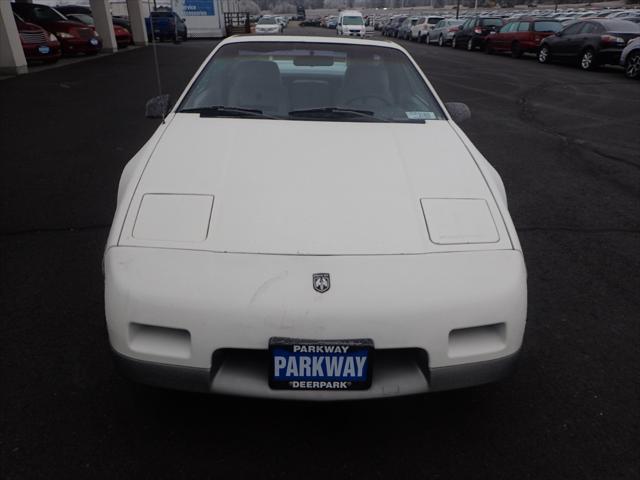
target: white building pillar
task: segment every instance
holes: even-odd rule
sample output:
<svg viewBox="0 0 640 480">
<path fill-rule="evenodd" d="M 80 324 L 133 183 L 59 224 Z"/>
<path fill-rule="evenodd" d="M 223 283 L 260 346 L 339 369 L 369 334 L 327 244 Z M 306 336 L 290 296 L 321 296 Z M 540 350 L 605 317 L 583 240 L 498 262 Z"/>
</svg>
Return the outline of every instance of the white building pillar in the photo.
<svg viewBox="0 0 640 480">
<path fill-rule="evenodd" d="M 135 45 L 145 46 L 148 45 L 148 40 L 145 21 L 145 17 L 142 4 L 142 0 L 127 0 L 128 13 Z"/>
<path fill-rule="evenodd" d="M 7 74 L 14 75 L 27 73 L 28 69 L 26 60 L 10 3 L 0 0 L 0 74 Z"/>
<path fill-rule="evenodd" d="M 90 5 L 97 33 L 102 37 L 103 45 L 103 51 L 109 53 L 113 53 L 117 51 L 117 45 L 113 27 L 112 18 L 108 0 L 90 0 Z"/>
</svg>

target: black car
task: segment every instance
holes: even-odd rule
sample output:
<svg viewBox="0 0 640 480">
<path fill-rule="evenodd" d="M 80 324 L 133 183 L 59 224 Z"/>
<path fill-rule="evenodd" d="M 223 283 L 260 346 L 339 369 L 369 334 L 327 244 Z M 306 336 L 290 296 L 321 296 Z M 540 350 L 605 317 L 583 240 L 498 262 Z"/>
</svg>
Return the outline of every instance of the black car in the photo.
<svg viewBox="0 0 640 480">
<path fill-rule="evenodd" d="M 75 5 L 64 5 L 56 7 L 56 10 L 64 15 L 79 14 L 83 14 L 87 15 L 92 16 L 92 12 L 91 8 L 85 6 Z M 131 35 L 132 31 L 131 25 L 129 20 L 123 17 L 117 16 L 112 16 L 112 22 L 114 25 L 118 25 L 128 30 Z"/>
<path fill-rule="evenodd" d="M 304 27 L 306 26 L 319 27 L 321 23 L 321 19 L 318 17 L 314 18 L 312 18 L 303 20 L 300 24 L 299 26 Z"/>
<path fill-rule="evenodd" d="M 614 19 L 591 19 L 583 21 L 579 21 L 569 25 L 562 30 L 544 39 L 541 43 L 538 55 L 539 63 L 549 63 L 553 61 L 575 62 L 582 70 L 591 70 L 600 65 L 606 64 L 617 65 L 620 59 L 621 52 L 630 40 L 640 36 L 640 25 L 629 21 Z"/>
<path fill-rule="evenodd" d="M 469 52 L 478 48 L 483 49 L 486 37 L 492 33 L 498 31 L 505 21 L 500 17 L 488 17 L 476 16 L 465 21 L 454 35 L 452 39 L 452 47 L 455 48 L 465 47 Z"/>
<path fill-rule="evenodd" d="M 402 16 L 398 16 L 391 19 L 383 28 L 382 33 L 384 36 L 397 37 L 399 29 L 403 22 L 407 19 L 406 15 Z"/>
</svg>

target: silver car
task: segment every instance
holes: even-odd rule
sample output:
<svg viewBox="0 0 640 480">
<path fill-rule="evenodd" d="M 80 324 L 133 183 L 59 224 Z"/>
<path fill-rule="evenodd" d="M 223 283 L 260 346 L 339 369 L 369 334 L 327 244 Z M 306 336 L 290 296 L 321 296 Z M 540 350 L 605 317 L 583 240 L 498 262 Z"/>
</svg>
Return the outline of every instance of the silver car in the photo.
<svg viewBox="0 0 640 480">
<path fill-rule="evenodd" d="M 450 45 L 453 37 L 453 35 L 458 28 L 465 21 L 462 19 L 443 19 L 437 23 L 433 29 L 428 32 L 424 38 L 426 44 L 436 43 L 440 46 Z"/>
<path fill-rule="evenodd" d="M 620 63 L 625 69 L 625 74 L 628 78 L 635 79 L 640 79 L 640 37 L 630 41 L 621 53 Z"/>
</svg>

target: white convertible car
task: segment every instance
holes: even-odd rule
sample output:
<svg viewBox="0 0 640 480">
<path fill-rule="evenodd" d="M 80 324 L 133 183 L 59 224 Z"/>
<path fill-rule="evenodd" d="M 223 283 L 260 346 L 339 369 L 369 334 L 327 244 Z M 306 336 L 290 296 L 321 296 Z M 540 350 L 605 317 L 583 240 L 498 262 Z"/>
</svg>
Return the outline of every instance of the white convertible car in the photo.
<svg viewBox="0 0 640 480">
<path fill-rule="evenodd" d="M 443 104 L 408 52 L 394 43 L 367 40 L 281 36 L 265 38 L 250 36 L 226 39 L 209 55 L 173 108 L 163 96 L 147 103 L 147 115 L 165 118 L 155 134 L 126 166 L 119 187 L 117 209 L 104 256 L 106 317 L 111 346 L 119 369 L 135 381 L 171 388 L 282 399 L 335 400 L 396 396 L 464 387 L 494 381 L 509 373 L 521 348 L 526 318 L 526 269 L 500 177 L 455 123 L 470 114 L 463 104 Z"/>
</svg>

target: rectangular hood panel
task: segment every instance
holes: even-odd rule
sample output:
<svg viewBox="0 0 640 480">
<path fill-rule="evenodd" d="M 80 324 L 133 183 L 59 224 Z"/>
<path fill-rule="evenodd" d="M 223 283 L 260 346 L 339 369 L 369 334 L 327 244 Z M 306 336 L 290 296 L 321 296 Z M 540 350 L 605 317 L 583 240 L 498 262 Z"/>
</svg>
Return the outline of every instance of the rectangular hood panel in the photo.
<svg viewBox="0 0 640 480">
<path fill-rule="evenodd" d="M 511 248 L 504 224 L 486 183 L 468 151 L 446 121 L 432 121 L 420 124 L 295 121 L 277 121 L 254 119 L 202 118 L 194 114 L 178 114 L 172 120 L 153 153 L 135 193 L 121 235 L 120 244 L 192 248 L 221 252 L 326 255 L 384 254 L 412 254 L 451 250 L 450 246 L 430 242 L 421 205 L 421 198 L 473 198 L 486 200 L 498 230 L 499 241 L 483 248 Z M 133 233 L 141 198 L 150 193 L 215 196 L 206 240 L 184 246 L 180 242 L 134 238 Z M 471 246 L 461 246 L 455 250 L 475 249 Z"/>
</svg>

